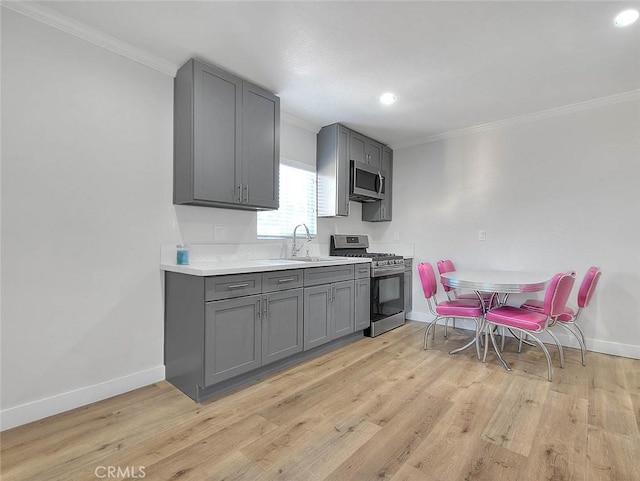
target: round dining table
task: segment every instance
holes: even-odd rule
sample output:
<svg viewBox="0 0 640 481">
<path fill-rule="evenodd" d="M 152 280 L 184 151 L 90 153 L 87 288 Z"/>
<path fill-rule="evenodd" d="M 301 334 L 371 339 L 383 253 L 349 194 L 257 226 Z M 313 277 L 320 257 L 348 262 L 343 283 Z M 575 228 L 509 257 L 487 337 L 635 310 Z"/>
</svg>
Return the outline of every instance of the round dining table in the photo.
<svg viewBox="0 0 640 481">
<path fill-rule="evenodd" d="M 495 300 L 498 305 L 506 303 L 509 294 L 537 292 L 544 290 L 552 275 L 538 272 L 502 270 L 457 270 L 441 274 L 441 282 L 448 287 L 466 289 L 475 291 L 485 311 L 487 307 L 482 300 L 482 293 L 491 293 L 495 295 Z M 476 343 L 476 338 L 480 337 L 486 329 L 484 321 L 482 326 L 477 330 L 476 335 L 472 340 L 463 346 L 448 352 L 452 354 L 465 350 Z M 507 370 L 511 369 L 494 343 L 494 349 L 499 360 Z M 502 348 L 504 348 L 504 332 L 502 338 Z M 524 341 L 512 333 L 520 342 Z M 486 360 L 486 345 L 484 359 Z"/>
<path fill-rule="evenodd" d="M 503 294 L 536 292 L 544 290 L 547 282 L 551 279 L 552 275 L 536 272 L 501 270 L 457 270 L 441 274 L 442 283 L 452 288 L 463 288 L 473 290 L 477 292 L 485 292 Z"/>
</svg>

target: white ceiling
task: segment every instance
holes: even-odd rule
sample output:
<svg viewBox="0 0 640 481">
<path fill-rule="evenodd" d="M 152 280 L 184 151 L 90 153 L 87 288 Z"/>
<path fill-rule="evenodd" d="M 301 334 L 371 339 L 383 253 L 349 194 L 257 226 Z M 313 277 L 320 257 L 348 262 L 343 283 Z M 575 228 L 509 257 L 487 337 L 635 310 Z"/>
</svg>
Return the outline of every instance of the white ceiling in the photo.
<svg viewBox="0 0 640 481">
<path fill-rule="evenodd" d="M 399 146 L 440 134 L 640 89 L 640 22 L 624 29 L 613 26 L 614 14 L 631 6 L 640 9 L 640 1 L 510 1 L 335 2 L 157 1 L 73 1 L 39 2 L 46 7 L 179 66 L 194 55 L 279 94 L 283 111 L 319 126 L 339 122 L 390 145 Z M 393 91 L 399 100 L 392 106 L 382 106 L 377 99 L 385 91 Z"/>
</svg>

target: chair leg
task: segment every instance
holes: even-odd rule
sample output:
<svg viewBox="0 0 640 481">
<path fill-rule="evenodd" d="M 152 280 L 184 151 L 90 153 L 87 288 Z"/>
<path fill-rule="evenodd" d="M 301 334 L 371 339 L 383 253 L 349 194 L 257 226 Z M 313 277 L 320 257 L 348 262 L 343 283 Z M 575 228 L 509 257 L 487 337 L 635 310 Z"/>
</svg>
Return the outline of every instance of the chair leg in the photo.
<svg viewBox="0 0 640 481">
<path fill-rule="evenodd" d="M 428 339 L 429 331 L 433 329 L 432 336 L 432 340 L 435 339 L 435 329 L 438 320 L 443 319 L 440 317 L 436 317 L 435 319 L 428 324 L 425 330 L 424 341 L 424 348 L 426 351 L 427 347 L 427 343 Z"/>
<path fill-rule="evenodd" d="M 563 369 L 564 367 L 564 359 L 563 350 L 562 346 L 559 341 L 555 335 L 551 330 L 547 330 L 547 331 L 551 337 L 552 337 L 556 344 L 558 348 L 560 357 L 560 365 Z"/>
<path fill-rule="evenodd" d="M 586 349 L 586 343 L 583 331 L 577 323 L 574 322 L 570 325 L 575 326 L 579 334 L 582 341 L 581 345 L 582 351 L 582 362 L 583 366 L 586 365 L 585 361 Z"/>
<path fill-rule="evenodd" d="M 577 340 L 580 346 L 581 352 L 582 361 L 582 365 L 585 366 L 586 364 L 585 358 L 586 348 L 584 341 L 584 338 L 582 332 L 577 324 L 558 323 L 573 335 Z M 574 326 L 579 330 L 576 333 L 570 326 Z"/>
<path fill-rule="evenodd" d="M 486 362 L 487 352 L 488 352 L 489 336 L 489 329 L 493 329 L 492 328 L 489 324 L 485 323 L 484 328 L 484 353 L 482 361 L 484 363 Z"/>
<path fill-rule="evenodd" d="M 545 355 L 547 360 L 548 374 L 548 381 L 551 382 L 552 380 L 552 368 L 551 357 L 549 352 L 545 345 L 536 337 L 532 334 L 529 333 L 530 336 L 543 351 Z"/>
<path fill-rule="evenodd" d="M 498 349 L 494 333 L 492 328 L 489 332 L 492 344 L 499 360 L 507 371 L 511 371 L 512 370 L 502 355 L 499 349 Z M 486 346 L 485 348 L 485 354 L 486 352 Z"/>
<path fill-rule="evenodd" d="M 446 339 L 448 336 L 448 329 L 449 319 L 451 319 L 447 317 L 446 319 L 445 317 L 444 330 L 444 338 Z"/>
<path fill-rule="evenodd" d="M 479 361 L 481 358 L 480 351 L 480 347 L 481 327 L 482 321 L 479 319 L 475 319 L 476 325 L 476 334 L 475 339 L 477 358 Z"/>
</svg>

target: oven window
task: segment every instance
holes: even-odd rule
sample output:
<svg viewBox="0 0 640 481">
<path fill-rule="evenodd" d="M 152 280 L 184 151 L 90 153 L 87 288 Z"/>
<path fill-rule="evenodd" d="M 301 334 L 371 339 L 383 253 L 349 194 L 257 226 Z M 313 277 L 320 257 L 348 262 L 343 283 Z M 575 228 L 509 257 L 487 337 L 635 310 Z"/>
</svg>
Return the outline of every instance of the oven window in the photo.
<svg viewBox="0 0 640 481">
<path fill-rule="evenodd" d="M 396 300 L 400 299 L 400 283 L 398 277 L 393 277 L 389 278 L 381 278 L 379 286 L 379 303 L 385 303 Z"/>
<path fill-rule="evenodd" d="M 404 307 L 404 273 L 400 274 L 394 274 L 390 276 L 371 278 L 371 320 L 374 322 L 399 313 L 403 311 Z"/>
</svg>

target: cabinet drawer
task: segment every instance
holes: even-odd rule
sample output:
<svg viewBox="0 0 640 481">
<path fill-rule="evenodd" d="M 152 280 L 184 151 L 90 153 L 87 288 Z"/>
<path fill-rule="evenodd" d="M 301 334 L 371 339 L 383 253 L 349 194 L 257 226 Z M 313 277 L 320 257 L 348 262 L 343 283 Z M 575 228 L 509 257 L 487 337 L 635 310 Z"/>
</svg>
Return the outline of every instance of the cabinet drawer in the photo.
<svg viewBox="0 0 640 481">
<path fill-rule="evenodd" d="M 309 268 L 304 270 L 304 286 L 310 286 L 355 279 L 354 278 L 354 264 L 348 264 L 350 265 Z"/>
<path fill-rule="evenodd" d="M 238 274 L 232 275 L 207 277 L 205 280 L 205 301 L 219 300 L 262 293 L 261 292 L 261 273 L 249 273 L 245 274 Z"/>
<path fill-rule="evenodd" d="M 302 287 L 303 285 L 303 269 L 298 269 L 294 270 L 290 270 L 267 272 L 262 273 L 262 292 L 266 293 L 271 292 Z"/>
<path fill-rule="evenodd" d="M 369 278 L 370 276 L 371 263 L 364 263 L 362 264 L 356 264 L 354 265 L 355 273 L 355 278 Z"/>
</svg>

